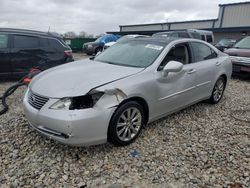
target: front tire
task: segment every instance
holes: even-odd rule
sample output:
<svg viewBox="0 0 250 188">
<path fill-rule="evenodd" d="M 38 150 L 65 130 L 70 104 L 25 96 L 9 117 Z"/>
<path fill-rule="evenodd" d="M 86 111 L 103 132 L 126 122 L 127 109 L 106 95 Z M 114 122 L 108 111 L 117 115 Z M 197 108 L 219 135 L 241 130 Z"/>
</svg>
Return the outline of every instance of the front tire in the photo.
<svg viewBox="0 0 250 188">
<path fill-rule="evenodd" d="M 145 116 L 144 111 L 141 105 L 136 102 L 132 101 L 130 101 L 122 105 L 116 110 L 111 119 L 108 130 L 108 141 L 118 146 L 124 146 L 129 144 L 133 142 L 139 135 L 145 122 Z"/>
<path fill-rule="evenodd" d="M 212 94 L 209 100 L 209 102 L 213 104 L 217 104 L 222 99 L 226 85 L 226 81 L 225 78 L 221 77 L 216 81 L 214 88 L 213 87 L 213 91 Z"/>
</svg>

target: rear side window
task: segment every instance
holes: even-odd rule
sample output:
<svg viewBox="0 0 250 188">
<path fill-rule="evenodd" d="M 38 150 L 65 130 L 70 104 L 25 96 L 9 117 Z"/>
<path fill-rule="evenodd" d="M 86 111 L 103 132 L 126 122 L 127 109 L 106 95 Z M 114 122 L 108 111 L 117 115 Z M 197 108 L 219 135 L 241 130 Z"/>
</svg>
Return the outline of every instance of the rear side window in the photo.
<svg viewBox="0 0 250 188">
<path fill-rule="evenodd" d="M 0 49 L 4 49 L 8 47 L 8 35 L 0 34 Z"/>
<path fill-rule="evenodd" d="M 192 37 L 193 38 L 197 39 L 201 39 L 201 35 L 199 33 L 195 32 L 190 32 L 190 33 Z"/>
<path fill-rule="evenodd" d="M 60 51 L 64 49 L 63 46 L 58 40 L 54 39 L 49 39 L 49 43 L 51 47 L 57 51 Z"/>
<path fill-rule="evenodd" d="M 38 37 L 28 36 L 15 35 L 14 38 L 14 47 L 17 48 L 38 48 L 39 46 L 39 39 Z"/>
<path fill-rule="evenodd" d="M 207 42 L 212 43 L 213 41 L 212 36 L 210 35 L 206 35 Z"/>
<path fill-rule="evenodd" d="M 193 53 L 194 58 L 193 62 L 197 62 L 207 60 L 212 59 L 217 57 L 217 54 L 213 49 L 206 45 L 202 43 L 196 42 L 191 42 L 191 46 Z"/>
<path fill-rule="evenodd" d="M 205 36 L 206 35 L 201 35 L 201 40 L 206 41 Z"/>
</svg>

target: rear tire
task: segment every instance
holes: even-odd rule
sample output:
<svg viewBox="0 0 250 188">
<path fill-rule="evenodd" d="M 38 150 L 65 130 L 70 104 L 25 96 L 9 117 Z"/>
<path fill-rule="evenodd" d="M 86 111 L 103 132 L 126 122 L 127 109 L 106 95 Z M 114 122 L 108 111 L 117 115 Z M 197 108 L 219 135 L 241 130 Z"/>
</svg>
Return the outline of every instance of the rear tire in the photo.
<svg viewBox="0 0 250 188">
<path fill-rule="evenodd" d="M 221 76 L 216 82 L 214 87 L 210 98 L 209 101 L 212 104 L 217 104 L 222 99 L 226 85 L 226 81 L 224 77 Z"/>
<path fill-rule="evenodd" d="M 136 102 L 132 101 L 130 101 L 122 105 L 116 110 L 111 119 L 110 122 L 108 130 L 108 141 L 118 146 L 124 146 L 129 144 L 133 142 L 139 135 L 145 122 L 145 116 L 144 111 L 142 106 Z"/>
</svg>

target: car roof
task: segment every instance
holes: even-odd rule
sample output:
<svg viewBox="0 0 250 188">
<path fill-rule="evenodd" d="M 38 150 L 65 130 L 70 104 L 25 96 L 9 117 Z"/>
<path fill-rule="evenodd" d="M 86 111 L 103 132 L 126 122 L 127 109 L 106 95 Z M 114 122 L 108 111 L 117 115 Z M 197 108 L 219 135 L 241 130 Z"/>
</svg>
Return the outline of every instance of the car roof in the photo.
<svg viewBox="0 0 250 188">
<path fill-rule="evenodd" d="M 0 32 L 11 33 L 22 34 L 35 35 L 44 36 L 48 36 L 58 38 L 62 39 L 60 38 L 62 38 L 59 34 L 51 32 L 45 32 L 32 30 L 24 29 L 7 28 L 6 28 L 0 28 Z"/>
</svg>

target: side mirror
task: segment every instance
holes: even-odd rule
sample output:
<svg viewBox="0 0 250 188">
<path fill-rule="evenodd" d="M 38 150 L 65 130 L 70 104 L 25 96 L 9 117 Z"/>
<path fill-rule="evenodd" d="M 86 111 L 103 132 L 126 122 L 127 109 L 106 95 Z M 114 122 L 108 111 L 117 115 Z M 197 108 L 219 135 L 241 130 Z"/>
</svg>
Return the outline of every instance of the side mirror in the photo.
<svg viewBox="0 0 250 188">
<path fill-rule="evenodd" d="M 163 76 L 165 77 L 167 76 L 169 72 L 180 72 L 183 68 L 183 64 L 179 62 L 175 61 L 169 61 L 165 66 L 163 69 Z"/>
</svg>

